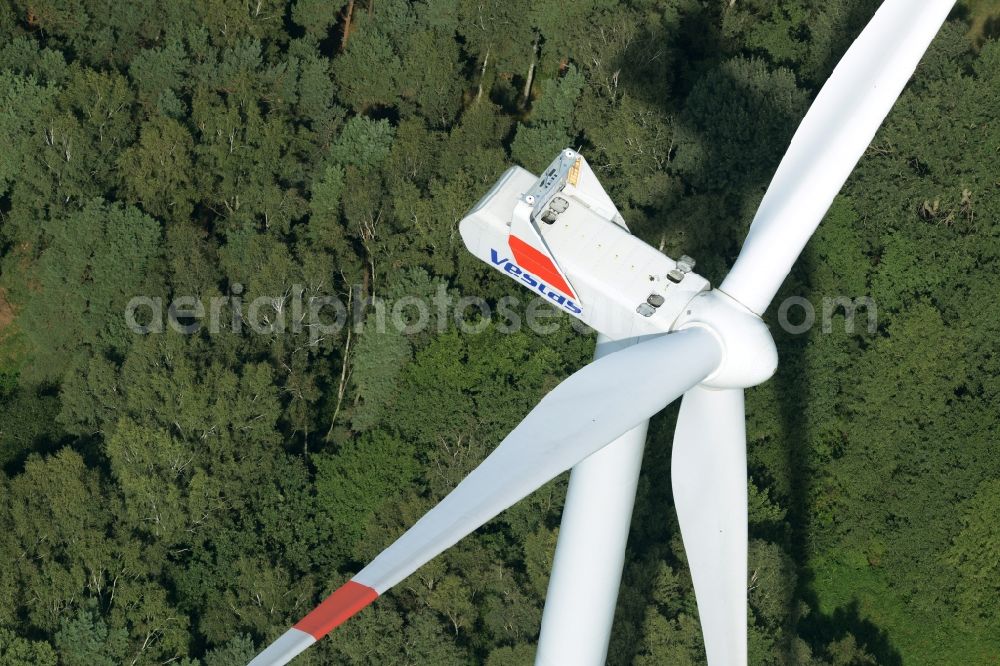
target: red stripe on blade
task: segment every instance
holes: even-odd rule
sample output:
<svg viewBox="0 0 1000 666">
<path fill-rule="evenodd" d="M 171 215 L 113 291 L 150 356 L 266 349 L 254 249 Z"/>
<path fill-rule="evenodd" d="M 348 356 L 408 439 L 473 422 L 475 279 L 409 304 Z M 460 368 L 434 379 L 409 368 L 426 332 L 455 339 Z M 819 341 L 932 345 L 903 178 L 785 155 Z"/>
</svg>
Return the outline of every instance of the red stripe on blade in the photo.
<svg viewBox="0 0 1000 666">
<path fill-rule="evenodd" d="M 353 581 L 349 581 L 336 590 L 318 606 L 295 625 L 295 629 L 308 633 L 318 640 L 368 605 L 378 597 L 378 593 L 373 589 Z"/>
<path fill-rule="evenodd" d="M 572 297 L 577 298 L 549 257 L 521 239 L 512 235 L 508 238 L 508 243 L 517 264 L 522 268 L 542 279 L 549 285 Z"/>
</svg>

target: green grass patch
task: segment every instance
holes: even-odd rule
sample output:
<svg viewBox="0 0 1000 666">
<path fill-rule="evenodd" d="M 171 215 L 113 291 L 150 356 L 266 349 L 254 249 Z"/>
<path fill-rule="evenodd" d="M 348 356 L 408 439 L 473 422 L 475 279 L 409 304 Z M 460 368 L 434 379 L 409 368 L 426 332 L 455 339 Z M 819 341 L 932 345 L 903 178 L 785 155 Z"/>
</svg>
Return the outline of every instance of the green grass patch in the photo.
<svg viewBox="0 0 1000 666">
<path fill-rule="evenodd" d="M 10 323 L 0 334 L 0 373 L 13 373 L 19 371 L 24 365 L 30 349 L 29 341 L 14 321 Z"/>
<path fill-rule="evenodd" d="M 988 28 L 995 30 L 999 27 L 996 22 L 1000 22 L 1000 0 L 963 0 L 959 4 L 968 11 L 970 27 L 968 35 L 971 41 L 978 46 L 986 39 Z"/>
<path fill-rule="evenodd" d="M 978 630 L 953 615 L 932 614 L 905 601 L 897 590 L 890 585 L 886 571 L 869 565 L 863 553 L 838 552 L 812 558 L 808 565 L 814 576 L 812 586 L 819 605 L 818 612 L 829 618 L 855 605 L 860 620 L 869 622 L 883 632 L 892 648 L 899 652 L 905 666 L 961 666 L 999 664 L 1000 637 L 988 635 L 985 628 Z"/>
</svg>

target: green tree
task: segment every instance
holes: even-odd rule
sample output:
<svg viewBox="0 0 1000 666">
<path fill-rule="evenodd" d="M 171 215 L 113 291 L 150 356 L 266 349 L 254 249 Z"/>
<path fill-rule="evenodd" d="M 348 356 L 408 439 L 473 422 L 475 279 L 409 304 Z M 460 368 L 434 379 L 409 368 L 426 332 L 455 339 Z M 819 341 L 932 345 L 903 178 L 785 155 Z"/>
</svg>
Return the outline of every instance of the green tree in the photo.
<svg viewBox="0 0 1000 666">
<path fill-rule="evenodd" d="M 526 124 L 520 124 L 511 150 L 513 158 L 535 173 L 539 173 L 559 151 L 568 146 L 573 147 L 574 138 L 570 133 L 573 123 L 574 108 L 584 86 L 584 77 L 571 65 L 565 75 L 559 79 L 551 79 L 544 82 L 540 97 L 533 107 L 530 121 Z"/>
<path fill-rule="evenodd" d="M 961 527 L 946 555 L 947 563 L 956 568 L 959 575 L 959 599 L 964 617 L 979 621 L 995 629 L 1000 618 L 992 601 L 997 596 L 997 574 L 998 562 L 996 555 L 1000 546 L 993 519 L 997 514 L 1000 491 L 1000 481 L 984 481 L 977 489 L 975 495 L 964 504 L 961 519 Z"/>
<path fill-rule="evenodd" d="M 29 640 L 18 636 L 8 628 L 0 628 L 0 656 L 5 664 L 12 666 L 54 666 L 58 663 L 56 653 L 47 642 Z"/>
<path fill-rule="evenodd" d="M 19 321 L 32 343 L 34 362 L 27 373 L 40 378 L 57 379 L 75 355 L 89 346 L 93 352 L 123 353 L 133 336 L 125 317 L 126 306 L 133 297 L 162 294 L 161 231 L 159 224 L 136 209 L 95 199 L 88 202 L 84 208 L 63 218 L 51 220 L 44 226 L 51 239 L 32 271 L 44 298 L 29 298 Z"/>
<path fill-rule="evenodd" d="M 120 629 L 110 631 L 102 619 L 91 611 L 80 609 L 74 616 L 62 618 L 59 630 L 54 637 L 61 663 L 71 666 L 93 665 L 108 666 L 124 661 L 128 656 L 128 634 Z"/>
<path fill-rule="evenodd" d="M 330 535 L 334 538 L 334 547 L 345 555 L 356 556 L 359 541 L 364 533 L 365 524 L 373 515 L 388 508 L 393 497 L 412 482 L 417 472 L 417 467 L 412 446 L 381 433 L 360 436 L 357 440 L 341 444 L 335 455 L 325 454 L 314 456 L 317 471 L 316 488 L 319 503 L 327 517 Z"/>
<path fill-rule="evenodd" d="M 0 84 L 4 92 L 0 100 L 0 131 L 10 142 L 0 157 L 0 193 L 7 194 L 16 176 L 21 172 L 22 166 L 29 156 L 25 152 L 32 144 L 31 137 L 36 119 L 51 102 L 56 92 L 52 86 L 41 86 L 31 77 L 26 77 L 3 69 L 0 73 Z"/>
<path fill-rule="evenodd" d="M 141 130 L 138 144 L 123 153 L 120 163 L 127 195 L 150 214 L 162 218 L 184 220 L 190 216 L 193 209 L 194 193 L 191 180 L 192 174 L 191 152 L 193 147 L 192 139 L 184 127 L 170 118 L 158 117 L 145 124 Z"/>
</svg>

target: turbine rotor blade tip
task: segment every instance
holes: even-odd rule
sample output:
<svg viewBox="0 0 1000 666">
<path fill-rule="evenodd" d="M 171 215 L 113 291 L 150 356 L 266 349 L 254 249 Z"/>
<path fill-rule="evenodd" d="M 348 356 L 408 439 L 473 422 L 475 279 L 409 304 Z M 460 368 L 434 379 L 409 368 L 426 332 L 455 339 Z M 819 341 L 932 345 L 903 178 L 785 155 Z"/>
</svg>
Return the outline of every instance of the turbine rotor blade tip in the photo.
<svg viewBox="0 0 1000 666">
<path fill-rule="evenodd" d="M 310 634 L 318 640 L 351 617 L 370 604 L 378 597 L 378 592 L 372 588 L 351 580 L 336 590 L 311 612 L 294 625 L 294 629 Z"/>
</svg>

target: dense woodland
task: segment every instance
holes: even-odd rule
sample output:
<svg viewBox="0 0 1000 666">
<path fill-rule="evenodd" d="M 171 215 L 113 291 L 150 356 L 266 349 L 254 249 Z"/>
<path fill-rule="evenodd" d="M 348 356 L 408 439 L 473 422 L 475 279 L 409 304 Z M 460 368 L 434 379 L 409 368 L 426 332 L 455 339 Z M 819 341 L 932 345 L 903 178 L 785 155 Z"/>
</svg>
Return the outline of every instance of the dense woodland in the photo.
<svg viewBox="0 0 1000 666">
<path fill-rule="evenodd" d="M 559 315 L 554 334 L 461 331 L 453 320 L 409 336 L 354 321 L 337 334 L 310 341 L 308 331 L 135 334 L 125 326 L 124 307 L 134 295 L 215 297 L 330 293 L 361 298 L 447 293 L 499 299 L 515 287 L 463 250 L 456 221 L 512 162 L 538 171 L 565 145 L 585 152 L 635 233 L 673 256 L 688 253 L 715 285 L 723 278 L 792 132 L 827 75 L 878 4 L 870 0 L 411 0 L 172 0 L 0 0 L 0 636 L 0 663 L 39 665 L 163 664 L 236 666 L 294 622 L 453 487 L 556 382 L 590 359 L 594 341 Z M 751 505 L 750 642 L 752 664 L 996 664 L 1000 658 L 1000 454 L 997 450 L 1000 395 L 1000 307 L 1000 50 L 997 2 L 971 0 L 958 5 L 778 297 L 873 296 L 878 329 L 846 331 L 843 314 L 800 335 L 784 332 L 768 312 L 782 360 L 776 377 L 747 394 Z M 429 564 L 301 658 L 302 664 L 529 664 L 533 654 L 566 482 L 565 474 Z M 608 663 L 640 665 L 704 663 L 696 608 L 671 501 L 668 467 L 675 406 L 652 423 Z"/>
</svg>

